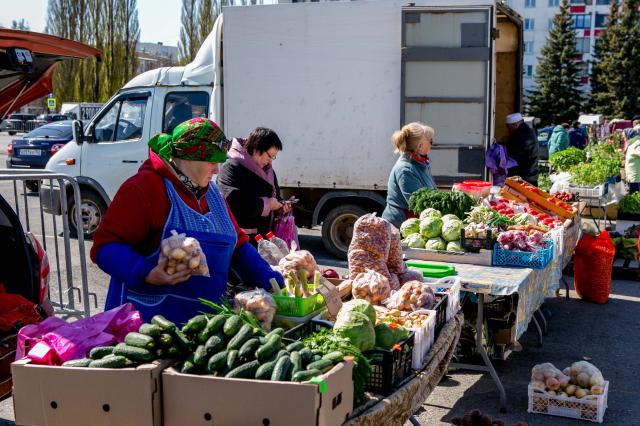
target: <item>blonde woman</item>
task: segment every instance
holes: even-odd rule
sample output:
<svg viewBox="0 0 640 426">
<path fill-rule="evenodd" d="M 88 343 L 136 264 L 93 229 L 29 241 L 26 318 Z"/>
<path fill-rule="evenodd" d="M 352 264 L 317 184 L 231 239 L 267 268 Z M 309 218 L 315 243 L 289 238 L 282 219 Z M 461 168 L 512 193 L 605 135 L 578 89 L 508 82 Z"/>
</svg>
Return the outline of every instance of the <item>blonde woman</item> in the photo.
<svg viewBox="0 0 640 426">
<path fill-rule="evenodd" d="M 414 191 L 424 187 L 437 189 L 430 168 L 428 155 L 432 148 L 434 133 L 434 129 L 420 122 L 413 122 L 404 126 L 393 134 L 392 141 L 395 147 L 395 152 L 400 155 L 391 172 L 388 182 L 388 190 L 385 210 L 381 216 L 398 228 L 403 221 L 412 216 L 408 206 L 409 200 Z"/>
</svg>

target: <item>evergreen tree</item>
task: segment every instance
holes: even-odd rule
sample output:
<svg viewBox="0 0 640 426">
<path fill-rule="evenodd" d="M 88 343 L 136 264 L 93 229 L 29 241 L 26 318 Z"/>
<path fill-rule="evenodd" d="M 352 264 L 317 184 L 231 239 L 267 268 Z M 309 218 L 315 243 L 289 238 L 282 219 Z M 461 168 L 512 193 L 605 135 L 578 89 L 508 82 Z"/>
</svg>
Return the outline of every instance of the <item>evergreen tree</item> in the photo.
<svg viewBox="0 0 640 426">
<path fill-rule="evenodd" d="M 614 109 L 615 97 L 612 79 L 616 72 L 617 65 L 615 56 L 616 52 L 615 48 L 619 35 L 619 4 L 617 0 L 613 0 L 610 9 L 603 32 L 596 41 L 594 48 L 594 55 L 593 59 L 590 79 L 591 87 L 591 97 L 589 103 L 590 110 L 609 117 L 615 115 Z"/>
<path fill-rule="evenodd" d="M 640 76 L 640 46 L 638 42 L 640 38 L 640 0 L 624 0 L 622 4 L 622 12 L 619 17 L 619 23 L 616 37 L 614 38 L 612 47 L 613 53 L 613 65 L 609 72 L 611 79 L 611 97 L 613 101 L 613 115 L 619 117 L 630 118 L 640 112 L 640 88 L 638 84 Z"/>
<path fill-rule="evenodd" d="M 198 18 L 197 0 L 182 0 L 181 23 L 180 36 L 179 45 L 178 45 L 181 64 L 185 64 L 191 62 L 195 56 L 199 47 Z"/>
<path fill-rule="evenodd" d="M 553 26 L 542 49 L 535 75 L 536 88 L 530 93 L 528 110 L 530 114 L 540 118 L 544 124 L 566 122 L 576 119 L 579 115 L 581 104 L 581 95 L 579 78 L 578 74 L 579 70 L 575 60 L 579 53 L 576 48 L 576 39 L 569 11 L 569 0 L 562 0 L 560 9 L 553 19 Z"/>
</svg>

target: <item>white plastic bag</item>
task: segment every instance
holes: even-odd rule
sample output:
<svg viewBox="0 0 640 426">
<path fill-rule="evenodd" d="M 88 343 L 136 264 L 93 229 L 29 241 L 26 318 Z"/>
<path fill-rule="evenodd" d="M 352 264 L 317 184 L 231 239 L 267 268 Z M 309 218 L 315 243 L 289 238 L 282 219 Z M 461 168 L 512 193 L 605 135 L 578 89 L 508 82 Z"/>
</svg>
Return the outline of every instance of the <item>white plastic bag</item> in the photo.
<svg viewBox="0 0 640 426">
<path fill-rule="evenodd" d="M 402 285 L 400 289 L 392 294 L 384 303 L 387 308 L 403 311 L 414 311 L 420 309 L 428 309 L 434 305 L 435 301 L 435 296 L 433 291 L 428 284 L 420 281 L 410 281 Z"/>
<path fill-rule="evenodd" d="M 206 258 L 197 240 L 191 237 L 187 237 L 184 233 L 178 234 L 176 230 L 171 230 L 171 236 L 161 241 L 160 246 L 159 263 L 167 261 L 166 272 L 171 275 L 187 269 L 191 269 L 191 275 L 210 276 Z"/>
<path fill-rule="evenodd" d="M 384 275 L 372 270 L 367 270 L 366 272 L 360 273 L 352 280 L 352 297 L 359 299 L 364 299 L 375 305 L 379 305 L 389 296 L 390 290 L 390 284 L 388 279 Z"/>
<path fill-rule="evenodd" d="M 276 304 L 274 299 L 268 292 L 263 289 L 256 289 L 235 294 L 234 302 L 235 308 L 240 309 L 241 308 L 250 313 L 259 321 L 263 329 L 269 331 L 271 330 L 271 325 L 276 312 Z"/>
<path fill-rule="evenodd" d="M 561 173 L 549 175 L 549 178 L 553 183 L 550 189 L 549 193 L 554 194 L 558 192 L 566 192 L 567 189 L 571 181 L 571 177 L 570 173 L 566 172 L 561 172 Z"/>
</svg>

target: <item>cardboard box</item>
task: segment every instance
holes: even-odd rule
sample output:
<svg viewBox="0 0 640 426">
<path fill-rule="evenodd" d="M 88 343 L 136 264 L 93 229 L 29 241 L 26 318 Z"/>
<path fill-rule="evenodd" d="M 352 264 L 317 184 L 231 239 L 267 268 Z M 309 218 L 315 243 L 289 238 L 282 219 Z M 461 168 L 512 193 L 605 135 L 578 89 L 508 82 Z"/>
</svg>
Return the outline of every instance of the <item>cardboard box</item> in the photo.
<svg viewBox="0 0 640 426">
<path fill-rule="evenodd" d="M 115 369 L 95 368 L 77 368 L 57 366 L 47 366 L 31 364 L 27 358 L 12 363 L 13 387 L 13 399 L 16 425 L 81 426 L 82 425 L 158 426 L 162 424 L 161 372 L 174 361 L 161 361 L 143 365 L 136 368 Z"/>
<path fill-rule="evenodd" d="M 269 425 L 326 426 L 343 424 L 352 410 L 353 404 L 352 361 L 344 361 L 323 375 L 326 390 L 322 393 L 319 385 L 310 383 L 277 382 L 242 379 L 228 379 L 216 377 L 182 374 L 172 368 L 165 370 L 162 377 L 163 391 L 163 417 L 165 426 L 230 425 Z"/>
</svg>

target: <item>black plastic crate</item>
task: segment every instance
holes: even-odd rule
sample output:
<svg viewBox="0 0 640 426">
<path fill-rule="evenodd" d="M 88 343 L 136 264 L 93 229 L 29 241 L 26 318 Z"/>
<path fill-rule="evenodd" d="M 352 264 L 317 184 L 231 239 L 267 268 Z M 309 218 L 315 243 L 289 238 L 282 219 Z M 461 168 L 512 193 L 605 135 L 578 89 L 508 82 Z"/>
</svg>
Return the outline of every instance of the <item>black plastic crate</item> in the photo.
<svg viewBox="0 0 640 426">
<path fill-rule="evenodd" d="M 517 295 L 513 294 L 511 295 L 501 296 L 490 302 L 484 302 L 484 318 L 489 319 L 504 320 L 511 316 L 510 314 L 516 310 L 517 306 Z"/>
<path fill-rule="evenodd" d="M 474 238 L 466 237 L 464 227 L 461 231 L 461 240 L 460 238 L 461 247 L 466 251 L 476 253 L 483 249 L 491 250 L 495 242 L 495 239 L 491 230 L 490 229 L 486 230 L 486 238 Z"/>
<path fill-rule="evenodd" d="M 446 323 L 448 300 L 449 294 L 436 292 L 436 298 L 441 298 L 436 303 L 432 309 L 436 312 L 435 339 L 437 339 L 441 330 Z"/>
</svg>

